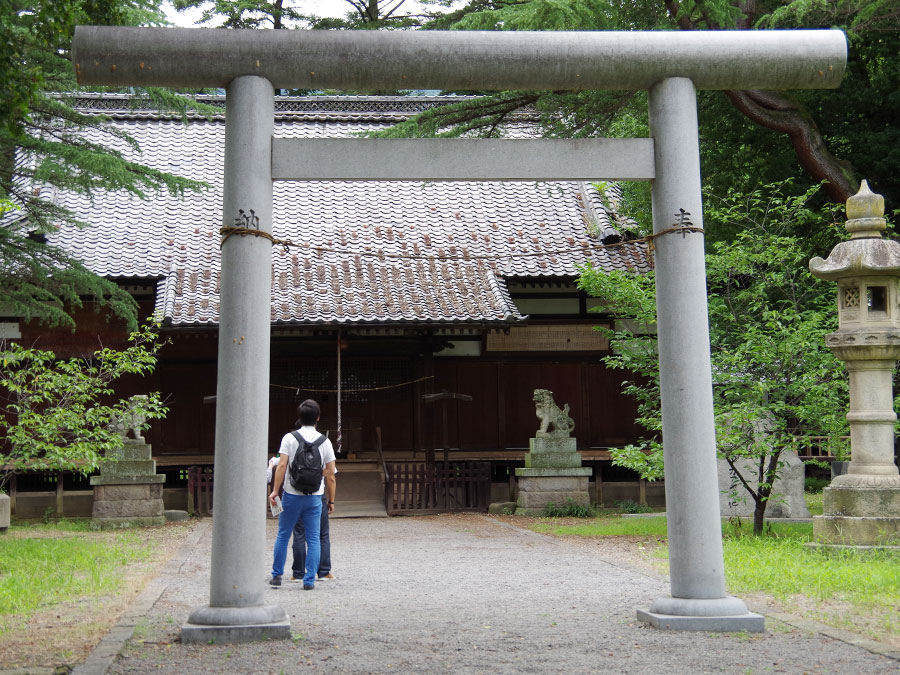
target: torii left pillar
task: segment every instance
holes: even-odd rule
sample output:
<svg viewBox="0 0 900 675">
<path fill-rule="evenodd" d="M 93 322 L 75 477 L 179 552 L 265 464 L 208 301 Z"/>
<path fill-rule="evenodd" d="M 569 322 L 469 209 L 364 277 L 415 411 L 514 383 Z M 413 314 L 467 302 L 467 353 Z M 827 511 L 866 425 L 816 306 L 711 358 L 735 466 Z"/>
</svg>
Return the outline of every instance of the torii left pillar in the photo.
<svg viewBox="0 0 900 675">
<path fill-rule="evenodd" d="M 290 621 L 283 607 L 264 604 L 265 582 L 265 512 L 263 502 L 269 411 L 271 239 L 246 233 L 229 237 L 222 243 L 215 449 L 215 473 L 213 503 L 213 531 L 209 605 L 195 609 L 181 629 L 184 643 L 237 642 L 290 637 Z M 274 124 L 274 89 L 266 77 L 240 76 L 226 87 L 226 124 L 223 221 L 225 227 L 236 226 L 271 234 L 273 189 L 271 173 L 271 142 Z"/>
</svg>

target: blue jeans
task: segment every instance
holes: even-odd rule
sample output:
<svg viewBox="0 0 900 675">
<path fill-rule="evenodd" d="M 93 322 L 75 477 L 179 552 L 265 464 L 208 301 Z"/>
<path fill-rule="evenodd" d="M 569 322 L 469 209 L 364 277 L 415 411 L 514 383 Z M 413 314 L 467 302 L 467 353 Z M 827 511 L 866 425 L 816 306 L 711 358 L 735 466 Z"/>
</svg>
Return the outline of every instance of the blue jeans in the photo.
<svg viewBox="0 0 900 675">
<path fill-rule="evenodd" d="M 329 521 L 327 503 L 327 495 L 322 495 L 322 510 L 320 522 L 320 559 L 317 571 L 318 577 L 323 577 L 330 573 L 331 569 Z M 292 545 L 293 559 L 292 570 L 295 577 L 303 576 L 306 565 L 306 556 L 305 529 L 303 521 L 299 519 L 293 529 L 293 540 Z"/>
<path fill-rule="evenodd" d="M 272 569 L 272 577 L 279 577 L 283 575 L 288 546 L 294 526 L 301 520 L 304 525 L 307 552 L 305 571 L 303 579 L 304 586 L 314 586 L 320 555 L 319 527 L 322 507 L 322 499 L 320 495 L 295 495 L 285 491 L 282 495 L 283 510 L 279 517 L 278 530 L 274 547 L 274 559 Z"/>
</svg>

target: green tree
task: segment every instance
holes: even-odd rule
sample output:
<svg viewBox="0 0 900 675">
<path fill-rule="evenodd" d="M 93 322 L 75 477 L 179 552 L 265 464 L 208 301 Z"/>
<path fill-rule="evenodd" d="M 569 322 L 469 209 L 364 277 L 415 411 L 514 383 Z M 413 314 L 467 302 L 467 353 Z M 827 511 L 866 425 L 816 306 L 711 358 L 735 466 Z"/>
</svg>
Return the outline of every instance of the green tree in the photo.
<svg viewBox="0 0 900 675">
<path fill-rule="evenodd" d="M 622 393 L 635 398 L 638 408 L 637 421 L 647 434 L 639 443 L 612 450 L 612 463 L 633 470 L 646 480 L 653 481 L 663 478 L 664 472 L 661 438 L 662 428 L 658 358 L 656 334 L 655 278 L 652 272 L 647 274 L 616 270 L 607 273 L 588 264 L 583 269 L 577 283 L 578 287 L 594 297 L 603 298 L 603 305 L 597 311 L 618 317 L 614 329 L 596 328 L 609 339 L 611 354 L 602 359 L 607 366 L 622 371 L 625 378 L 621 383 Z"/>
<path fill-rule="evenodd" d="M 173 6 L 180 11 L 191 8 L 203 8 L 199 23 L 210 24 L 225 28 L 267 28 L 276 29 L 293 28 L 348 29 L 398 28 L 417 26 L 422 16 L 400 13 L 406 0 L 347 0 L 347 13 L 344 18 L 324 17 L 302 11 L 304 2 L 300 0 L 173 0 Z"/>
<path fill-rule="evenodd" d="M 706 216 L 712 221 L 741 221 L 745 227 L 731 242 L 716 242 L 707 258 L 712 356 L 714 372 L 718 451 L 754 503 L 754 532 L 761 533 L 767 505 L 772 498 L 772 488 L 783 464 L 781 457 L 785 450 L 797 447 L 798 438 L 805 436 L 826 436 L 838 455 L 847 431 L 848 381 L 841 362 L 825 347 L 824 334 L 838 327 L 833 285 L 816 280 L 808 271 L 808 261 L 813 255 L 808 242 L 791 235 L 797 219 L 819 219 L 836 235 L 835 211 L 829 208 L 813 211 L 807 207 L 812 191 L 798 197 L 785 195 L 780 186 L 769 186 L 765 193 L 759 192 L 747 196 L 730 193 L 721 200 L 713 199 Z M 751 459 L 753 473 L 741 469 L 739 459 Z"/>
<path fill-rule="evenodd" d="M 807 270 L 808 259 L 822 250 L 810 250 L 808 243 L 790 234 L 798 221 L 820 221 L 836 242 L 838 229 L 833 208 L 810 209 L 814 191 L 792 197 L 790 186 L 781 184 L 746 194 L 708 195 L 707 224 L 740 224 L 741 230 L 732 242 L 715 242 L 707 256 L 711 342 L 718 453 L 729 463 L 739 483 L 754 504 L 754 532 L 761 533 L 774 482 L 783 466 L 781 455 L 803 436 L 827 436 L 837 449 L 847 430 L 846 418 L 848 386 L 842 365 L 825 346 L 824 333 L 837 327 L 832 285 L 817 281 Z M 624 391 L 638 398 L 641 425 L 649 432 L 644 443 L 613 452 L 613 462 L 637 471 L 648 480 L 661 477 L 662 447 L 657 358 L 651 325 L 655 318 L 653 279 L 619 273 L 610 276 L 586 267 L 578 283 L 589 293 L 605 299 L 604 310 L 633 320 L 610 335 L 613 354 L 605 359 L 607 364 L 633 374 L 625 383 Z M 748 473 L 739 460 L 750 458 L 754 470 Z"/>
<path fill-rule="evenodd" d="M 22 471 L 73 470 L 87 474 L 97 469 L 104 455 L 123 446 L 123 441 L 116 424 L 134 413 L 147 420 L 164 417 L 167 411 L 158 392 L 149 393 L 146 398 L 136 397 L 122 399 L 115 396 L 114 383 L 127 375 L 148 375 L 154 370 L 159 350 L 163 345 L 153 327 L 145 326 L 129 335 L 130 344 L 122 351 L 106 347 L 96 350 L 92 357 L 57 360 L 52 352 L 23 347 L 16 343 L 0 343 L 0 427 L 5 433 L 5 440 L 0 448 L 0 459 L 5 466 L 0 478 L 0 491 L 13 475 Z"/>
<path fill-rule="evenodd" d="M 892 204 L 900 200 L 900 158 L 884 151 L 900 134 L 900 67 L 895 56 L 900 48 L 900 15 L 893 0 L 770 0 L 749 3 L 742 0 L 643 0 L 618 4 L 593 0 L 473 0 L 467 6 L 427 22 L 425 28 L 492 30 L 720 30 L 786 28 L 844 28 L 849 38 L 848 77 L 841 89 L 830 91 L 781 92 L 759 91 L 700 92 L 699 103 L 704 174 L 720 193 L 733 186 L 749 192 L 761 185 L 794 177 L 799 195 L 807 186 L 824 182 L 827 199 L 839 204 L 856 191 L 858 174 L 869 178 Z M 432 114 L 417 132 L 414 124 L 405 125 L 404 134 L 430 135 L 435 118 L 468 132 L 472 127 L 497 134 L 503 127 L 489 122 L 501 111 L 508 117 L 517 109 L 513 104 L 533 106 L 539 114 L 547 136 L 619 135 L 614 122 L 622 112 L 646 122 L 643 101 L 626 93 L 508 92 L 468 104 L 448 115 Z"/>
<path fill-rule="evenodd" d="M 104 190 L 124 190 L 143 198 L 162 189 L 177 193 L 190 189 L 200 189 L 203 184 L 140 165 L 112 146 L 123 143 L 133 151 L 140 150 L 133 138 L 108 124 L 105 117 L 84 115 L 73 109 L 72 98 L 78 89 L 68 51 L 76 24 L 133 25 L 163 22 L 158 0 L 12 0 L 0 4 L 0 306 L 2 313 L 75 328 L 70 308 L 79 307 L 87 296 L 126 320 L 130 328 L 136 326 L 137 304 L 113 282 L 94 275 L 78 261 L 46 240 L 60 225 L 89 226 L 53 199 L 58 190 L 89 196 Z M 162 105 L 183 109 L 188 102 L 168 92 L 154 90 L 148 93 Z"/>
</svg>

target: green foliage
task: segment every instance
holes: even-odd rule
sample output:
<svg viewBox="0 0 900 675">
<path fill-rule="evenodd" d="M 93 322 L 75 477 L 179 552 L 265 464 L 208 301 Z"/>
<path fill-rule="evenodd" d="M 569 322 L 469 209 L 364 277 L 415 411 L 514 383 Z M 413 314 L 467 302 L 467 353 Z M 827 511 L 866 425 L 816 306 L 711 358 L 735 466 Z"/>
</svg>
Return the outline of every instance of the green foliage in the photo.
<svg viewBox="0 0 900 675">
<path fill-rule="evenodd" d="M 122 439 L 116 428 L 116 422 L 135 412 L 148 420 L 162 418 L 167 411 L 157 391 L 144 398 L 116 399 L 113 383 L 127 375 L 147 375 L 154 370 L 157 354 L 163 343 L 151 327 L 146 326 L 130 335 L 131 344 L 121 351 L 104 346 L 87 359 L 57 360 L 52 352 L 23 347 L 16 343 L 0 344 L 0 392 L 3 408 L 0 418 L 0 428 L 5 431 L 3 463 L 13 468 L 4 470 L 0 482 L 1 489 L 13 474 L 25 470 L 76 470 L 86 474 L 96 470 L 103 455 L 122 447 Z"/>
<path fill-rule="evenodd" d="M 896 598 L 900 596 L 900 568 L 897 552 L 847 549 L 812 548 L 806 545 L 812 540 L 812 523 L 771 524 L 767 527 L 765 536 L 754 535 L 746 528 L 726 521 L 723 525 L 723 548 L 726 580 L 729 592 L 737 595 L 763 593 L 774 597 L 785 606 L 785 611 L 855 632 L 866 631 L 874 637 L 900 635 L 900 621 L 896 609 Z M 651 542 L 664 540 L 667 535 L 666 516 L 640 518 L 600 517 L 593 521 L 571 525 L 542 521 L 531 525 L 535 531 L 561 536 L 598 537 L 620 536 L 645 537 Z M 828 602 L 839 602 L 839 612 L 830 612 Z M 665 556 L 664 544 L 657 551 Z"/>
<path fill-rule="evenodd" d="M 704 180 L 720 194 L 731 186 L 746 193 L 768 183 L 793 178 L 799 181 L 798 194 L 824 179 L 831 179 L 830 199 L 841 202 L 856 185 L 856 176 L 864 177 L 893 204 L 900 204 L 900 156 L 885 150 L 900 143 L 900 62 L 895 58 L 900 49 L 900 16 L 892 0 L 779 0 L 753 4 L 738 0 L 639 0 L 627 3 L 605 3 L 594 0 L 474 0 L 425 22 L 425 29 L 529 31 L 552 30 L 698 30 L 843 28 L 849 37 L 847 80 L 840 89 L 767 94 L 738 100 L 732 93 L 700 92 L 698 99 Z M 546 136 L 647 136 L 644 95 L 625 92 L 506 92 L 490 101 L 513 95 L 538 113 Z M 478 123 L 479 107 L 473 105 L 459 123 L 497 132 L 495 125 Z M 483 115 L 489 118 L 495 113 L 486 105 Z M 434 2 L 447 7 L 450 2 Z"/>
<path fill-rule="evenodd" d="M 590 505 L 583 505 L 577 504 L 572 498 L 568 498 L 564 504 L 558 506 L 551 502 L 546 505 L 543 512 L 543 517 L 567 517 L 588 518 L 596 516 L 596 510 Z"/>
<path fill-rule="evenodd" d="M 649 513 L 653 511 L 648 505 L 640 503 L 630 499 L 621 499 L 614 502 L 614 507 L 623 513 L 630 514 Z"/>
<path fill-rule="evenodd" d="M 192 8 L 204 8 L 198 23 L 208 24 L 218 20 L 214 27 L 245 29 L 272 28 L 277 29 L 292 27 L 302 22 L 307 18 L 290 1 L 286 5 L 284 0 L 173 0 L 173 5 L 177 11 Z"/>
<path fill-rule="evenodd" d="M 637 421 L 649 435 L 639 443 L 611 449 L 612 464 L 636 471 L 641 477 L 652 481 L 662 478 L 664 474 L 661 440 L 662 422 L 661 418 L 656 330 L 655 279 L 652 272 L 647 274 L 619 271 L 605 273 L 588 264 L 582 268 L 576 285 L 591 296 L 603 299 L 603 305 L 595 310 L 618 318 L 614 329 L 597 328 L 608 337 L 612 353 L 602 359 L 607 366 L 623 372 L 628 378 L 622 381 L 622 393 L 635 398 L 638 406 Z"/>
<path fill-rule="evenodd" d="M 121 190 L 145 199 L 163 189 L 178 195 L 185 190 L 201 189 L 202 184 L 150 168 L 126 158 L 125 153 L 140 151 L 133 138 L 108 124 L 106 117 L 83 115 L 72 108 L 72 93 L 78 89 L 68 51 L 76 24 L 122 25 L 159 24 L 165 21 L 157 0 L 15 0 L 0 4 L 0 208 L 0 306 L 5 314 L 40 320 L 49 325 L 75 326 L 69 312 L 88 298 L 126 320 L 131 328 L 136 328 L 137 305 L 113 283 L 97 276 L 45 238 L 63 225 L 87 227 L 53 197 L 57 191 L 90 196 L 104 190 Z M 148 93 L 155 101 L 183 109 L 189 101 L 155 89 Z"/>
<path fill-rule="evenodd" d="M 590 522 L 574 524 L 558 524 L 546 521 L 535 522 L 531 527 L 536 531 L 556 535 L 570 535 L 586 537 L 613 536 L 649 536 L 664 539 L 667 535 L 667 521 L 665 515 L 636 518 L 623 518 L 619 515 L 612 516 L 601 516 Z"/>
<path fill-rule="evenodd" d="M 809 204 L 817 194 L 813 188 L 799 196 L 791 195 L 789 184 L 776 184 L 745 194 L 732 191 L 721 197 L 707 193 L 706 227 L 732 228 L 737 234 L 729 241 L 715 241 L 706 257 L 718 451 L 732 465 L 738 485 L 754 501 L 758 517 L 755 526 L 761 529 L 763 514 L 782 464 L 779 456 L 802 436 L 825 436 L 834 449 L 845 444 L 848 385 L 843 366 L 824 345 L 824 334 L 837 326 L 833 285 L 814 279 L 807 269 L 808 260 L 822 249 L 810 248 L 838 238 L 834 207 L 812 208 Z M 655 292 L 653 276 L 616 272 L 605 274 L 588 266 L 583 269 L 578 286 L 604 302 L 601 311 L 621 318 L 613 331 L 605 328 L 613 352 L 603 362 L 630 375 L 623 383 L 623 392 L 637 399 L 640 425 L 648 432 L 643 443 L 612 451 L 614 463 L 634 470 L 650 480 L 663 475 L 658 370 L 655 333 Z M 826 224 L 814 243 L 793 235 L 792 230 L 816 222 Z M 753 460 L 752 476 L 736 466 L 743 457 Z"/>
<path fill-rule="evenodd" d="M 832 444 L 840 444 L 847 431 L 848 384 L 842 363 L 824 346 L 823 334 L 837 327 L 833 284 L 816 280 L 806 269 L 812 253 L 807 242 L 790 235 L 789 226 L 818 218 L 828 223 L 833 210 L 811 211 L 807 205 L 814 193 L 813 189 L 799 197 L 785 197 L 782 185 L 773 185 L 744 197 L 731 193 L 721 200 L 710 199 L 709 222 L 723 221 L 743 224 L 743 229 L 731 242 L 715 242 L 707 259 L 711 340 L 713 351 L 718 449 L 756 504 L 757 514 L 763 513 L 781 466 L 780 453 L 793 447 L 798 436 L 827 436 Z M 734 463 L 743 457 L 754 460 L 753 476 L 737 469 Z"/>
<path fill-rule="evenodd" d="M 216 27 L 240 29 L 252 29 L 267 28 L 276 29 L 299 28 L 330 29 L 368 29 L 417 27 L 421 22 L 422 16 L 403 13 L 399 11 L 404 4 L 403 0 L 347 0 L 345 18 L 324 17 L 302 11 L 303 1 L 289 0 L 173 0 L 173 6 L 178 10 L 193 8 L 204 8 L 198 23 L 212 24 Z"/>
<path fill-rule="evenodd" d="M 888 551 L 816 548 L 805 546 L 811 539 L 811 523 L 775 529 L 774 536 L 759 537 L 739 531 L 727 531 L 723 543 L 726 579 L 730 591 L 738 594 L 764 592 L 788 604 L 795 598 L 809 598 L 816 602 L 838 600 L 852 608 L 851 615 L 862 611 L 867 614 L 878 613 L 896 617 L 887 627 L 890 633 L 900 633 L 894 599 L 900 594 L 900 568 L 896 554 Z"/>
<path fill-rule="evenodd" d="M 812 477 L 806 477 L 804 481 L 804 489 L 806 493 L 810 493 L 817 494 L 822 492 L 824 488 L 829 486 L 830 480 L 822 478 Z"/>
</svg>

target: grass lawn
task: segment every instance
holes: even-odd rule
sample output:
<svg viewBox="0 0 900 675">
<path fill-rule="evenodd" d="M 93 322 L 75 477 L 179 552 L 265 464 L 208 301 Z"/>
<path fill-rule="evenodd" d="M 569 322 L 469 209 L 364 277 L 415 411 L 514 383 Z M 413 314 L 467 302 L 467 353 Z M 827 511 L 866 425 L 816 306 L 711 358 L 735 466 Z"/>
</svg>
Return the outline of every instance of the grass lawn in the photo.
<svg viewBox="0 0 900 675">
<path fill-rule="evenodd" d="M 180 544 L 192 527 L 191 523 L 171 523 L 160 527 L 104 532 L 91 531 L 86 519 L 44 524 L 13 524 L 6 535 L 0 537 L 0 670 L 27 667 L 59 667 L 83 662 L 93 647 Z"/>
<path fill-rule="evenodd" d="M 851 631 L 900 647 L 900 552 L 863 550 L 810 548 L 804 544 L 812 540 L 812 523 L 776 524 L 767 525 L 767 535 L 760 537 L 752 535 L 752 524 L 745 522 L 739 525 L 723 521 L 723 549 L 728 592 L 747 601 L 751 608 L 762 612 L 783 611 Z M 642 550 L 648 551 L 654 566 L 660 572 L 667 572 L 666 520 L 664 515 L 638 518 L 624 518 L 614 515 L 604 515 L 583 521 L 542 519 L 533 525 L 534 530 L 556 536 L 645 538 L 651 543 Z M 821 514 L 821 494 L 818 494 L 818 510 Z M 816 494 L 810 511 L 816 510 Z"/>
</svg>

